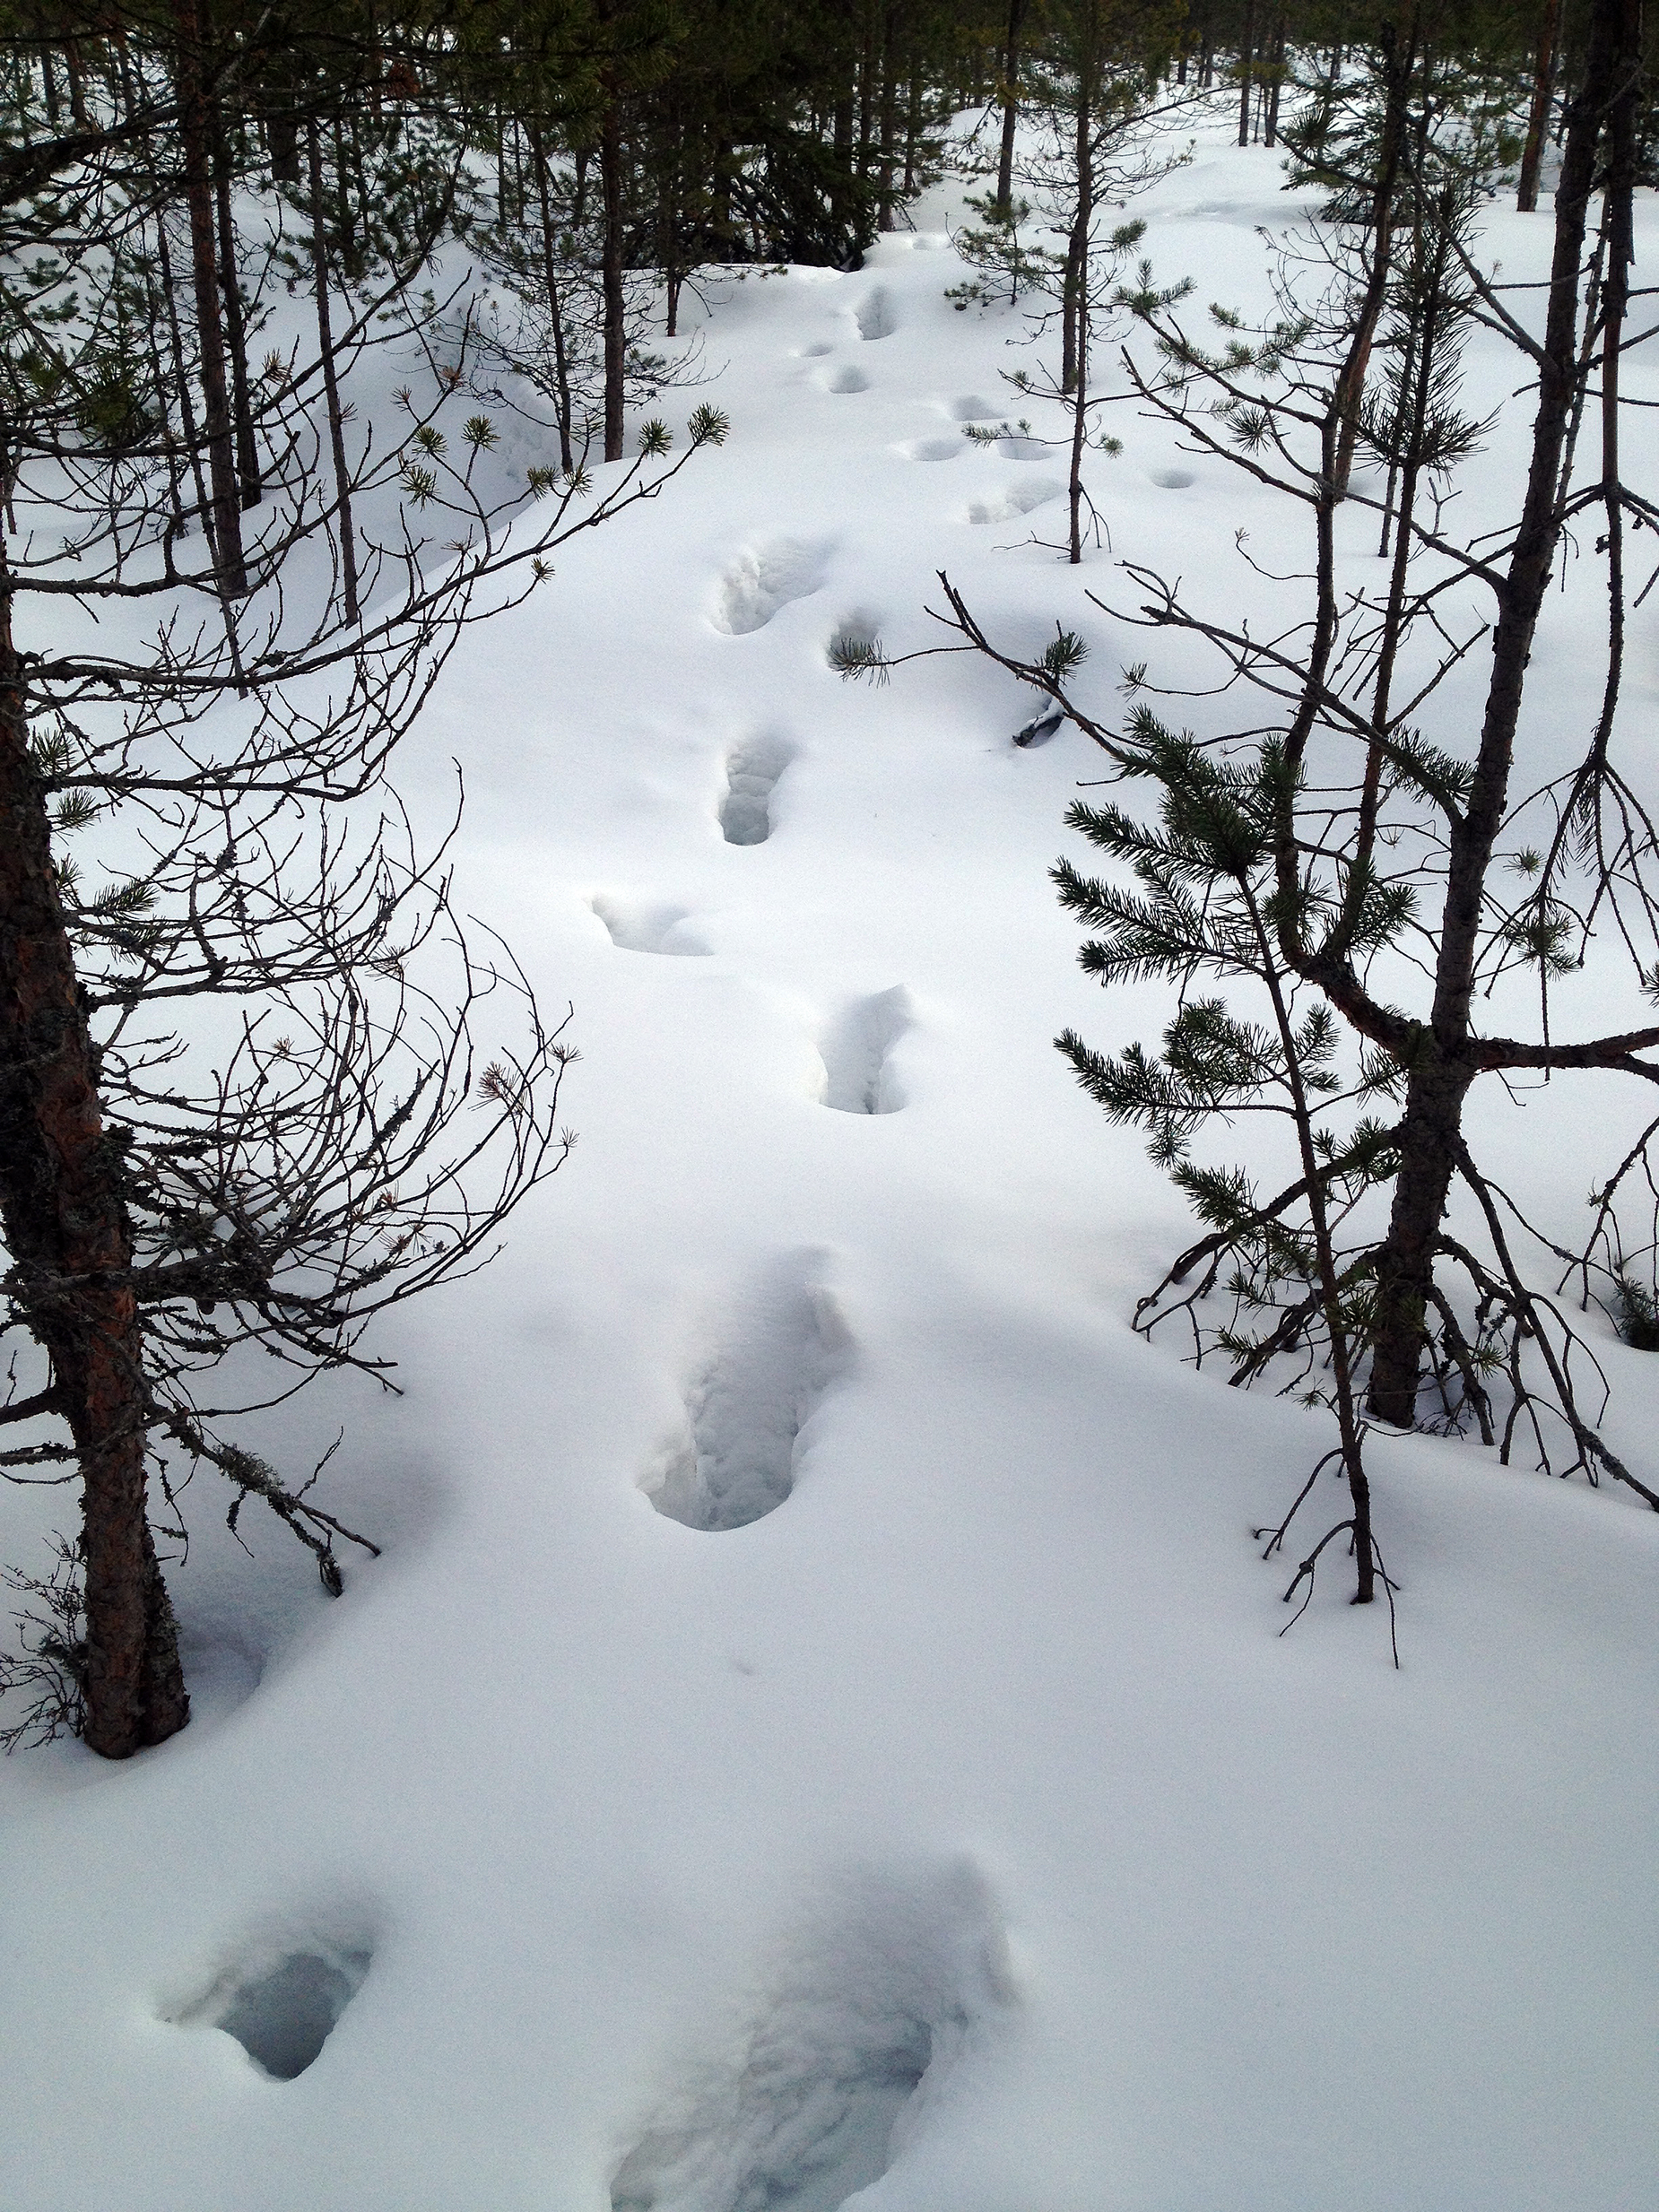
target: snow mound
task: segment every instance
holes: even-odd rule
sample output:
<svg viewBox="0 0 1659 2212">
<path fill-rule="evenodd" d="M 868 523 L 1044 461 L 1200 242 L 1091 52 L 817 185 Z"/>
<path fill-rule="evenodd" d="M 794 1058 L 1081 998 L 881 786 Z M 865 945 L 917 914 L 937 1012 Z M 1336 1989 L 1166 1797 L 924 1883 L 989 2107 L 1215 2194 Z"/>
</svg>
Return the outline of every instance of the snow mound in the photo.
<svg viewBox="0 0 1659 2212">
<path fill-rule="evenodd" d="M 774 1977 L 727 2069 L 717 2069 L 662 2116 L 625 2160 L 612 2186 L 612 2212 L 830 2212 L 880 2179 L 920 2130 L 951 2073 L 976 2043 L 991 2038 L 1012 2003 L 1003 1936 L 986 1886 L 972 1865 L 961 1862 L 851 1878 Z"/>
<path fill-rule="evenodd" d="M 775 786 L 792 759 L 794 751 L 782 738 L 764 733 L 747 740 L 732 750 L 726 760 L 727 789 L 718 812 L 725 840 L 734 846 L 752 846 L 766 842 L 771 832 L 770 798 Z"/>
<path fill-rule="evenodd" d="M 826 547 L 822 543 L 784 539 L 741 552 L 723 577 L 712 619 L 715 628 L 729 635 L 747 635 L 765 627 L 786 603 L 814 593 L 821 584 Z"/>
<path fill-rule="evenodd" d="M 1064 488 L 1060 482 L 1046 480 L 1027 480 L 992 498 L 970 502 L 964 517 L 971 525 L 997 524 L 1015 519 L 1061 495 Z"/>
<path fill-rule="evenodd" d="M 855 1002 L 845 1010 L 822 1037 L 820 1047 L 827 1075 L 823 1103 L 838 1111 L 864 1115 L 885 1115 L 899 1111 L 908 1101 L 890 1065 L 890 1054 L 899 1041 L 914 1025 L 912 1002 L 904 985 L 899 985 Z"/>
<path fill-rule="evenodd" d="M 704 1532 L 726 1532 L 760 1520 L 783 1504 L 793 1489 L 802 1433 L 821 1399 L 849 1366 L 853 1342 L 835 1299 L 813 1279 L 823 1255 L 808 1253 L 785 1257 L 729 1309 L 714 1346 L 697 1367 L 685 1394 L 685 1428 L 671 1438 L 641 1484 L 659 1514 Z"/>
<path fill-rule="evenodd" d="M 892 298 L 886 289 L 878 286 L 866 296 L 855 311 L 856 323 L 862 337 L 867 341 L 880 340 L 894 334 L 899 326 Z"/>
<path fill-rule="evenodd" d="M 684 925 L 689 919 L 688 909 L 674 904 L 642 900 L 624 895 L 596 894 L 587 902 L 619 950 L 676 956 L 706 956 L 711 949 Z"/>
</svg>

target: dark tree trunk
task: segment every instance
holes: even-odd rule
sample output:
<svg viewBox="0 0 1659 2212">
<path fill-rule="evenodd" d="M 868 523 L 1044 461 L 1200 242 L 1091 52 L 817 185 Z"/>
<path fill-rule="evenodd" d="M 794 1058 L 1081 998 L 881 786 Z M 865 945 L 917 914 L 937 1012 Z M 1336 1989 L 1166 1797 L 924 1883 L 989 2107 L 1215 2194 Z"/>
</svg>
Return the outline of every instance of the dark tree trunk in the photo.
<svg viewBox="0 0 1659 2212">
<path fill-rule="evenodd" d="M 625 300 L 622 263 L 622 161 L 619 111 L 613 99 L 606 105 L 602 120 L 599 146 L 603 212 L 602 273 L 604 298 L 604 459 L 608 462 L 621 460 L 624 450 Z"/>
<path fill-rule="evenodd" d="M 1264 144 L 1270 150 L 1277 146 L 1281 92 L 1285 67 L 1286 39 L 1282 9 L 1276 13 L 1267 50 L 1272 73 L 1268 94 L 1264 137 Z"/>
<path fill-rule="evenodd" d="M 176 1732 L 189 1719 L 175 1624 L 148 1526 L 145 1473 L 146 1394 L 128 1236 L 97 1092 L 96 1063 L 52 864 L 45 798 L 30 758 L 7 594 L 0 597 L 0 1220 L 33 1332 L 50 1357 L 54 1398 L 74 1436 L 83 1487 L 83 1553 L 87 1632 L 83 1676 L 87 1744 L 107 1757 L 125 1757 Z"/>
<path fill-rule="evenodd" d="M 1525 499 L 1503 586 L 1480 746 L 1468 802 L 1452 833 L 1431 1019 L 1410 1075 L 1401 1138 L 1402 1158 L 1387 1236 L 1378 1254 L 1377 1314 L 1368 1406 L 1377 1418 L 1407 1427 L 1414 1414 L 1434 1247 L 1457 1158 L 1463 1100 L 1479 1063 L 1471 1040 L 1471 1015 L 1486 880 L 1505 809 L 1525 677 L 1539 612 L 1563 528 L 1557 485 L 1578 372 L 1578 315 L 1587 212 L 1603 124 L 1639 54 L 1639 0 L 1594 0 L 1583 85 L 1571 105 L 1560 179 L 1555 197 L 1555 232 L 1550 295 Z"/>
<path fill-rule="evenodd" d="M 1518 180 L 1517 212 L 1536 212 L 1540 172 L 1553 87 L 1560 0 L 1543 0 L 1535 55 L 1533 95 L 1527 132 Z"/>
<path fill-rule="evenodd" d="M 884 233 L 892 230 L 894 221 L 894 189 L 897 149 L 898 91 L 897 80 L 898 6 L 890 4 L 884 12 L 882 57 L 882 85 L 879 107 L 879 185 L 878 229 Z"/>
<path fill-rule="evenodd" d="M 560 285 L 558 276 L 549 178 L 544 143 L 539 124 L 532 122 L 528 130 L 537 187 L 543 265 L 555 368 L 556 409 L 560 438 L 561 468 L 568 476 L 575 467 L 571 439 L 572 412 Z"/>
<path fill-rule="evenodd" d="M 196 0 L 174 0 L 174 19 L 178 45 L 179 140 L 192 251 L 192 272 L 213 521 L 213 539 L 221 588 L 228 598 L 241 597 L 248 586 L 241 534 L 212 198 L 209 117 L 202 81 L 202 31 Z"/>
<path fill-rule="evenodd" d="M 324 221 L 323 177 L 319 132 L 314 121 L 307 133 L 311 209 L 315 294 L 320 359 L 335 487 L 335 512 L 339 538 L 344 611 L 348 622 L 359 618 L 359 582 L 351 496 L 351 475 L 344 445 L 343 417 L 339 393 L 332 328 L 326 229 Z"/>
<path fill-rule="evenodd" d="M 1392 266 L 1394 200 L 1405 143 L 1409 92 L 1415 63 L 1419 15 L 1418 0 L 1411 0 L 1403 39 L 1388 34 L 1385 117 L 1370 220 L 1370 263 L 1367 284 L 1340 385 L 1341 428 L 1335 460 L 1335 489 L 1338 499 L 1346 497 L 1357 447 L 1362 402 L 1375 335 L 1385 307 Z"/>
<path fill-rule="evenodd" d="M 1003 114 L 995 201 L 996 212 L 1006 220 L 1012 210 L 1012 169 L 1018 117 L 1018 87 L 1021 34 L 1028 0 L 1010 0 L 1002 74 Z"/>
<path fill-rule="evenodd" d="M 220 246 L 220 272 L 230 360 L 240 505 L 245 510 L 260 505 L 262 483 L 248 367 L 246 323 L 239 286 L 230 193 L 230 161 L 221 126 L 214 133 L 215 198 Z"/>
<path fill-rule="evenodd" d="M 1240 91 L 1238 143 L 1242 149 L 1250 143 L 1252 76 L 1255 28 L 1255 0 L 1246 0 L 1239 52 Z"/>
</svg>

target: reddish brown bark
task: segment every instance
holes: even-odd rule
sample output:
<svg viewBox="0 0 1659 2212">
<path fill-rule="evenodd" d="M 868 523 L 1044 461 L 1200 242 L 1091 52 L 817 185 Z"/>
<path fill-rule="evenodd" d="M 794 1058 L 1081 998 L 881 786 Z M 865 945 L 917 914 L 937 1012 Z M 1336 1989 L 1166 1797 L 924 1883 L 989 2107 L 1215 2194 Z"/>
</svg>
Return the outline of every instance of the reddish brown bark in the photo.
<svg viewBox="0 0 1659 2212">
<path fill-rule="evenodd" d="M 87 1641 L 84 1672 L 86 1742 L 106 1757 L 122 1757 L 174 1734 L 189 1718 L 174 1619 L 154 1550 L 146 1509 L 144 1392 L 142 1345 L 131 1276 L 131 1247 L 98 1097 L 96 1064 L 52 862 L 44 794 L 30 756 L 7 605 L 0 600 L 0 1214 L 19 1298 L 51 1361 L 53 1401 L 74 1438 L 83 1485 L 83 1555 Z"/>
</svg>

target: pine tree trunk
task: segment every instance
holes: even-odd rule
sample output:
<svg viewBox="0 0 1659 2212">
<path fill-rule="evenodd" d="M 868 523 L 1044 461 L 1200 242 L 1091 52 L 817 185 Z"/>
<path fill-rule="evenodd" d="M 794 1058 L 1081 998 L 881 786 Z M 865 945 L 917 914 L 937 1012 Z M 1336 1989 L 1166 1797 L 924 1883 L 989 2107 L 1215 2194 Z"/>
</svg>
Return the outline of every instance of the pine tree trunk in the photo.
<svg viewBox="0 0 1659 2212">
<path fill-rule="evenodd" d="M 1012 171 L 1019 110 L 1018 88 L 1021 34 L 1028 0 L 1010 0 L 1002 76 L 1003 113 L 995 203 L 996 213 L 1005 220 L 1012 213 Z"/>
<path fill-rule="evenodd" d="M 1073 413 L 1069 478 L 1069 561 L 1077 566 L 1081 559 L 1081 464 L 1086 434 L 1089 352 L 1089 295 L 1090 234 L 1093 212 L 1093 93 L 1097 71 L 1098 0 L 1084 0 L 1079 13 L 1083 44 L 1078 57 L 1078 80 L 1074 124 L 1074 180 L 1077 205 L 1067 271 L 1073 357 L 1071 366 Z"/>
<path fill-rule="evenodd" d="M 248 369 L 246 326 L 236 256 L 236 241 L 230 188 L 230 161 L 221 125 L 214 131 L 215 197 L 220 246 L 220 271 L 230 369 L 240 506 L 246 510 L 262 503 L 262 483 Z"/>
<path fill-rule="evenodd" d="M 1468 802 L 1452 833 L 1431 1019 L 1409 1079 L 1401 1139 L 1402 1159 L 1386 1239 L 1380 1249 L 1369 1409 L 1377 1418 L 1404 1427 L 1414 1416 L 1434 1251 L 1461 1141 L 1461 1107 L 1476 1067 L 1471 1054 L 1471 1017 L 1487 875 L 1504 813 L 1525 679 L 1537 620 L 1563 528 L 1558 494 L 1560 461 L 1574 403 L 1583 256 L 1587 212 L 1603 126 L 1625 76 L 1639 57 L 1639 0 L 1593 0 L 1584 82 L 1571 107 L 1556 211 L 1550 287 L 1525 499 L 1502 591 L 1480 745 Z"/>
<path fill-rule="evenodd" d="M 344 445 L 343 421 L 332 331 L 320 138 L 314 121 L 308 130 L 308 155 L 310 189 L 315 296 L 320 359 L 335 489 L 335 512 L 340 544 L 343 605 L 347 621 L 359 620 L 359 582 L 351 497 L 351 474 Z"/>
<path fill-rule="evenodd" d="M 574 464 L 571 437 L 572 411 L 560 283 L 558 278 L 548 169 L 544 143 L 539 123 L 532 122 L 528 130 L 537 187 L 544 282 L 547 291 L 551 333 L 554 350 L 556 407 L 560 448 L 560 467 L 568 477 L 572 472 Z"/>
<path fill-rule="evenodd" d="M 1362 402 L 1375 335 L 1384 309 L 1392 267 L 1394 198 L 1405 142 L 1409 90 L 1416 59 L 1420 0 L 1404 0 L 1404 33 L 1389 46 L 1384 126 L 1371 212 L 1371 251 L 1368 281 L 1340 383 L 1341 429 L 1335 461 L 1336 497 L 1346 498 L 1357 447 Z"/>
<path fill-rule="evenodd" d="M 115 1759 L 166 1739 L 189 1719 L 174 1620 L 148 1526 L 145 1471 L 146 1397 L 128 1232 L 115 1184 L 97 1090 L 96 1063 L 52 864 L 45 798 L 30 758 L 19 672 L 10 629 L 10 594 L 0 583 L 0 1219 L 31 1328 L 51 1359 L 53 1394 L 74 1439 L 83 1486 L 83 1556 L 87 1637 L 84 1661 L 85 1739 L 92 1749 Z"/>
<path fill-rule="evenodd" d="M 1285 65 L 1286 44 L 1283 13 L 1282 9 L 1276 12 L 1267 50 L 1272 72 L 1263 143 L 1270 150 L 1277 146 L 1281 100 Z"/>
<path fill-rule="evenodd" d="M 221 589 L 228 599 L 243 596 L 247 587 L 220 299 L 209 161 L 209 120 L 201 73 L 201 25 L 196 0 L 174 0 L 174 20 L 178 47 L 179 134 L 185 197 L 191 239 L 193 282 L 213 518 L 213 538 Z"/>
<path fill-rule="evenodd" d="M 1517 211 L 1536 212 L 1541 165 L 1553 86 L 1560 0 L 1543 0 L 1535 55 L 1533 95 L 1528 126 L 1518 180 Z"/>
<path fill-rule="evenodd" d="M 604 457 L 606 463 L 621 459 L 624 451 L 625 301 L 622 264 L 622 162 L 619 112 L 613 98 L 608 102 L 602 119 L 599 147 L 603 213 L 602 273 L 604 298 Z"/>
<path fill-rule="evenodd" d="M 1255 30 L 1255 0 L 1246 0 L 1239 52 L 1240 89 L 1238 144 L 1246 148 L 1250 143 L 1252 72 Z"/>
<path fill-rule="evenodd" d="M 894 226 L 894 190 L 897 147 L 897 6 L 890 4 L 884 12 L 882 60 L 882 86 L 879 108 L 879 187 L 878 230 L 890 233 Z"/>
</svg>

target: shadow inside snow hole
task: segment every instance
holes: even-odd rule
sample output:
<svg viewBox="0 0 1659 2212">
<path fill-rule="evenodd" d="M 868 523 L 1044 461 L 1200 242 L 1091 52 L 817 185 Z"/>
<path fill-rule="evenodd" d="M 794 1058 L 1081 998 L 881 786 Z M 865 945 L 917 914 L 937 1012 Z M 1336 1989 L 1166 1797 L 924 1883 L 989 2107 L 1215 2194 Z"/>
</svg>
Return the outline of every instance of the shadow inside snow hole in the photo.
<svg viewBox="0 0 1659 2212">
<path fill-rule="evenodd" d="M 701 1532 L 725 1532 L 747 1526 L 781 1506 L 795 1488 L 801 1435 L 824 1395 L 850 1366 L 854 1342 L 834 1297 L 813 1279 L 823 1256 L 811 1252 L 787 1255 L 727 1307 L 717 1343 L 691 1377 L 684 1397 L 685 1422 L 664 1444 L 640 1482 L 656 1512 Z"/>
<path fill-rule="evenodd" d="M 238 1969 L 221 1977 L 206 1997 L 177 2018 L 179 2025 L 217 2027 L 238 2042 L 261 2072 L 276 2081 L 291 2081 L 312 2066 L 369 1973 L 370 1951 L 320 1944 L 288 1952 L 260 1970 Z"/>
<path fill-rule="evenodd" d="M 977 1869 L 964 1861 L 923 1864 L 854 1875 L 838 1885 L 771 1980 L 769 1991 L 726 2063 L 704 2067 L 694 2086 L 664 2111 L 622 2163 L 612 2186 L 612 2212 L 831 2212 L 882 2178 L 924 2130 L 934 2104 L 959 2093 L 950 2078 L 965 2061 L 972 2069 L 997 2041 L 1014 2001 L 999 1913 Z"/>
</svg>

